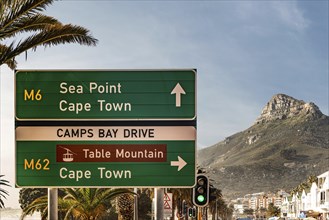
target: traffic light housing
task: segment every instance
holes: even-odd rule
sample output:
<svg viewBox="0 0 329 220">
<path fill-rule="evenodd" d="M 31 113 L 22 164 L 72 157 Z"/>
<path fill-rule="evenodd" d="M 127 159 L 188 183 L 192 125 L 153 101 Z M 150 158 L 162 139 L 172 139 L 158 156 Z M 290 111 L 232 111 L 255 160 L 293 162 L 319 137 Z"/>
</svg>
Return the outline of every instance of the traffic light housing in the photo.
<svg viewBox="0 0 329 220">
<path fill-rule="evenodd" d="M 188 211 L 188 217 L 196 217 L 196 209 L 194 206 L 193 208 L 189 208 Z"/>
<path fill-rule="evenodd" d="M 196 178 L 196 184 L 194 188 L 193 189 L 193 204 L 199 207 L 203 207 L 207 205 L 209 201 L 209 182 L 208 177 L 202 174 L 198 174 Z"/>
<path fill-rule="evenodd" d="M 186 216 L 188 207 L 186 202 L 187 201 L 183 200 L 182 205 L 182 216 Z"/>
</svg>

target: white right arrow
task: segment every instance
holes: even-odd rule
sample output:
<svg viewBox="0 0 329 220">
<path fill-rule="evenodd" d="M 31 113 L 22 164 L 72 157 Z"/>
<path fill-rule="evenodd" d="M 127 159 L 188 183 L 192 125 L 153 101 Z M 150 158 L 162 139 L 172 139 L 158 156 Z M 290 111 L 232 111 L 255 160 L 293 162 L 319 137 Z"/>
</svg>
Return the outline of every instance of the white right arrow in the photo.
<svg viewBox="0 0 329 220">
<path fill-rule="evenodd" d="M 176 166 L 178 167 L 178 171 L 179 171 L 183 168 L 186 167 L 184 166 L 188 164 L 179 156 L 178 157 L 178 161 L 171 161 L 171 166 Z"/>
<path fill-rule="evenodd" d="M 180 107 L 181 105 L 181 94 L 186 94 L 184 90 L 178 82 L 175 87 L 172 91 L 171 94 L 176 94 L 176 107 Z"/>
</svg>

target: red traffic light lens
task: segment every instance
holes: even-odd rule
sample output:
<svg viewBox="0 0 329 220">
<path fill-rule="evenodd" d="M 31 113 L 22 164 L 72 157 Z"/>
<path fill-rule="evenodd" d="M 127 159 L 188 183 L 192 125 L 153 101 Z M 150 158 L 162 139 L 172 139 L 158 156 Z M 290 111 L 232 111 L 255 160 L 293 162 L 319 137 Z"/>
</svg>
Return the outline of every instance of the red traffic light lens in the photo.
<svg viewBox="0 0 329 220">
<path fill-rule="evenodd" d="M 200 179 L 199 178 L 197 182 L 198 184 L 199 185 L 204 185 L 206 181 L 204 180 L 206 179 L 201 178 Z"/>
<path fill-rule="evenodd" d="M 199 194 L 203 194 L 205 191 L 206 190 L 202 187 L 198 187 L 197 191 Z"/>
</svg>

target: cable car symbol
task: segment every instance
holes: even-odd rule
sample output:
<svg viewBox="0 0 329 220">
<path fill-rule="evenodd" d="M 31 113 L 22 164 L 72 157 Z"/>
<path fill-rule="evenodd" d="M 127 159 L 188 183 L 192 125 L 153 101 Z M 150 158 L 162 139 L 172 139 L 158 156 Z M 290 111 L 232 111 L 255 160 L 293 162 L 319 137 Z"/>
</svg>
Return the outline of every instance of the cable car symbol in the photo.
<svg viewBox="0 0 329 220">
<path fill-rule="evenodd" d="M 61 147 L 63 149 L 67 151 L 65 152 L 67 153 L 63 154 L 63 158 L 62 158 L 64 162 L 72 162 L 74 159 L 73 154 L 78 155 L 71 150 L 67 148 Z"/>
</svg>

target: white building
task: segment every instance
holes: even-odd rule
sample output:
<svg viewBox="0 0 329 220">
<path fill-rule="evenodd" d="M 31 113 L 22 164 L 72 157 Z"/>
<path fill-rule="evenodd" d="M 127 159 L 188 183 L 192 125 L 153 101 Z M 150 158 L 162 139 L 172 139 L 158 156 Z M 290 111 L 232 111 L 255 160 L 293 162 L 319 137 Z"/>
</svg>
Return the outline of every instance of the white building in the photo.
<svg viewBox="0 0 329 220">
<path fill-rule="evenodd" d="M 297 193 L 290 196 L 285 197 L 281 209 L 282 213 L 288 217 L 300 217 L 302 212 L 308 215 L 315 215 L 322 214 L 322 220 L 329 220 L 329 171 L 317 176 L 319 182 L 313 182 L 310 189 L 303 190 L 301 194 Z"/>
<path fill-rule="evenodd" d="M 316 217 L 316 215 L 322 214 L 322 220 L 329 220 L 329 171 L 328 171 L 318 176 L 317 175 L 318 181 L 312 183 L 311 188 L 302 190 L 304 191 L 298 194 L 298 192 L 292 195 L 288 194 L 284 191 L 280 191 L 275 194 L 268 194 L 263 192 L 251 194 L 248 194 L 234 202 L 233 202 L 236 215 L 237 214 L 242 214 L 245 209 L 250 208 L 256 211 L 262 208 L 268 208 L 268 205 L 271 203 L 280 208 L 282 217 L 295 218 L 302 218 L 307 215 L 312 215 Z"/>
<path fill-rule="evenodd" d="M 321 213 L 325 213 L 325 217 L 327 217 L 323 219 L 329 219 L 329 171 L 327 171 L 327 172 L 319 176 L 318 177 L 318 189 L 317 193 L 318 197 L 317 198 L 317 206 L 316 206 Z"/>
</svg>

